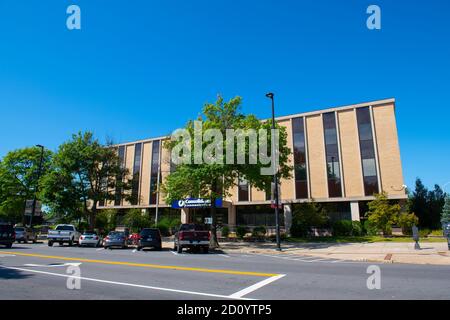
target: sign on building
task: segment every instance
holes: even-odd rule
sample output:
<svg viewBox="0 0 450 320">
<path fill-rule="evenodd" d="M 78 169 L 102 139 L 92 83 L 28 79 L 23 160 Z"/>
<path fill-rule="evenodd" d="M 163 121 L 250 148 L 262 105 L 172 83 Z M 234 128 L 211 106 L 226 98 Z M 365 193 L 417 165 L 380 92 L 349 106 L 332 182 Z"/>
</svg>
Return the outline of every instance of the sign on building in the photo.
<svg viewBox="0 0 450 320">
<path fill-rule="evenodd" d="M 178 209 L 187 208 L 206 208 L 211 207 L 211 201 L 210 199 L 200 198 L 185 198 L 187 199 L 176 200 L 172 202 L 172 208 Z M 218 198 L 216 199 L 215 200 L 215 205 L 218 209 L 222 207 L 222 198 Z"/>
</svg>

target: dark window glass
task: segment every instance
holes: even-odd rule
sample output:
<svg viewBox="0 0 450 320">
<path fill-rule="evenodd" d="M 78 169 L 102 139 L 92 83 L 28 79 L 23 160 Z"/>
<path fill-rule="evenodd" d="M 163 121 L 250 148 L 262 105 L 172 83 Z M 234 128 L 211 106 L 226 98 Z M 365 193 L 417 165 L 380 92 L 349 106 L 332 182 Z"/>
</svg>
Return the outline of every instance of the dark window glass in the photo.
<svg viewBox="0 0 450 320">
<path fill-rule="evenodd" d="M 249 186 L 247 180 L 246 180 L 243 178 L 239 178 L 238 191 L 238 201 L 249 201 Z"/>
<path fill-rule="evenodd" d="M 236 210 L 236 219 L 237 225 L 250 226 L 262 226 L 273 227 L 276 225 L 275 220 L 275 215 L 274 210 L 268 205 L 262 205 L 260 206 L 238 206 Z M 284 215 L 282 211 L 279 214 L 279 220 L 280 226 L 284 226 Z"/>
<path fill-rule="evenodd" d="M 306 158 L 305 139 L 304 124 L 303 117 L 295 118 L 292 120 L 293 132 L 294 158 L 294 170 L 296 189 L 296 199 L 303 199 L 308 198 L 307 178 L 306 165 Z"/>
<path fill-rule="evenodd" d="M 370 111 L 369 107 L 356 109 L 357 114 L 358 128 L 360 143 L 361 156 L 363 175 L 364 187 L 366 196 L 370 196 L 374 194 L 379 192 L 378 180 L 377 175 L 374 144 L 372 130 Z"/>
<path fill-rule="evenodd" d="M 159 159 L 160 141 L 158 140 L 153 142 L 152 150 L 151 169 L 150 190 L 150 204 L 156 204 L 157 198 L 156 194 L 159 170 Z"/>
<path fill-rule="evenodd" d="M 328 177 L 328 187 L 329 197 L 341 197 L 342 195 L 341 185 L 340 164 L 338 142 L 336 123 L 335 112 L 323 114 L 323 120 L 325 141 L 327 173 Z"/>
<path fill-rule="evenodd" d="M 141 156 L 142 144 L 140 143 L 135 145 L 135 151 L 133 168 L 132 189 L 132 195 L 131 204 L 133 205 L 137 205 L 139 201 L 138 202 L 139 194 L 138 196 L 139 188 L 140 176 L 141 160 Z"/>
<path fill-rule="evenodd" d="M 121 205 L 122 197 L 122 188 L 121 186 L 123 178 L 122 176 L 117 176 L 116 179 L 116 188 L 114 205 L 116 206 L 120 206 Z M 125 146 L 120 146 L 118 149 L 118 155 L 120 163 L 122 167 L 124 166 L 125 158 Z"/>
</svg>

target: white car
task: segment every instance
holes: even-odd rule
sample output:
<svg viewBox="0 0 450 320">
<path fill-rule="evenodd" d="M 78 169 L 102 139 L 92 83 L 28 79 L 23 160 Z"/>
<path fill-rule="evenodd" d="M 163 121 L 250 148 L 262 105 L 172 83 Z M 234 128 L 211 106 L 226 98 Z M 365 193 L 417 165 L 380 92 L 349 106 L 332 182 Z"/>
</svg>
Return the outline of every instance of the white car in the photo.
<svg viewBox="0 0 450 320">
<path fill-rule="evenodd" d="M 79 239 L 79 246 L 94 246 L 96 247 L 101 245 L 102 240 L 100 236 L 94 231 L 87 231 L 82 234 Z"/>
<path fill-rule="evenodd" d="M 52 246 L 56 242 L 60 244 L 61 245 L 63 245 L 63 243 L 68 243 L 71 247 L 74 243 L 78 243 L 79 241 L 80 234 L 76 229 L 74 225 L 62 224 L 60 224 L 56 226 L 55 230 L 49 230 L 47 237 L 48 239 L 48 246 Z"/>
</svg>

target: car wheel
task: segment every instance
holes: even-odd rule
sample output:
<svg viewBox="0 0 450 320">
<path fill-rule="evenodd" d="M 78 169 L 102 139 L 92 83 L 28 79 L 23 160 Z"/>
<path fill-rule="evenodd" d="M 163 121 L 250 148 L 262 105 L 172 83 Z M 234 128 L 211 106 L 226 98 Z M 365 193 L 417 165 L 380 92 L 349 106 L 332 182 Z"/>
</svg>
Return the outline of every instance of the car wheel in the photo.
<svg viewBox="0 0 450 320">
<path fill-rule="evenodd" d="M 59 242 L 59 246 L 63 246 L 63 242 Z"/>
<path fill-rule="evenodd" d="M 157 251 L 161 251 L 163 249 L 161 248 L 163 247 L 159 246 L 155 248 Z"/>
<path fill-rule="evenodd" d="M 202 250 L 203 255 L 204 254 L 208 254 L 209 252 L 209 247 L 203 247 Z"/>
<path fill-rule="evenodd" d="M 32 244 L 36 244 L 37 243 L 37 239 L 35 237 L 32 242 L 34 243 Z"/>
<path fill-rule="evenodd" d="M 70 240 L 68 243 L 69 246 L 73 246 L 73 240 Z"/>
<path fill-rule="evenodd" d="M 177 253 L 182 253 L 182 248 L 183 250 L 182 246 L 178 245 L 177 248 Z"/>
<path fill-rule="evenodd" d="M 177 251 L 177 246 L 175 242 L 174 244 L 173 251 Z"/>
<path fill-rule="evenodd" d="M 107 249 L 109 248 L 106 246 L 104 246 L 105 251 Z"/>
<path fill-rule="evenodd" d="M 137 251 L 141 251 L 142 249 L 143 248 L 139 246 L 135 249 L 137 249 Z"/>
<path fill-rule="evenodd" d="M 6 245 L 6 248 L 10 249 L 11 247 L 12 249 L 12 245 L 14 244 L 10 243 Z"/>
</svg>

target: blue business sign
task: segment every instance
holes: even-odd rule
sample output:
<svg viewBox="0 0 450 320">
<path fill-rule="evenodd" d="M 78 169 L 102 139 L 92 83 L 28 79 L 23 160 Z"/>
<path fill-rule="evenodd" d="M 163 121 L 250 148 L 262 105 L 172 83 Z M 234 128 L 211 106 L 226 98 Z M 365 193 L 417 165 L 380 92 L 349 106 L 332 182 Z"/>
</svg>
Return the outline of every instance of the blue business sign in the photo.
<svg viewBox="0 0 450 320">
<path fill-rule="evenodd" d="M 206 208 L 211 207 L 211 201 L 210 199 L 200 198 L 185 198 L 187 199 L 176 200 L 172 202 L 172 208 L 178 209 L 185 208 Z M 217 208 L 221 208 L 223 203 L 222 198 L 218 198 L 216 199 L 215 200 L 215 205 Z"/>
</svg>

